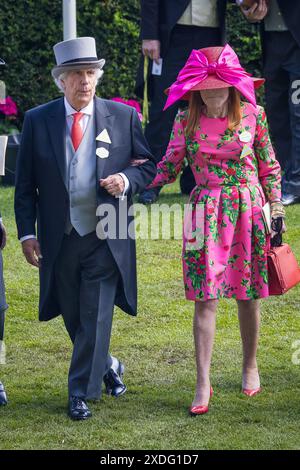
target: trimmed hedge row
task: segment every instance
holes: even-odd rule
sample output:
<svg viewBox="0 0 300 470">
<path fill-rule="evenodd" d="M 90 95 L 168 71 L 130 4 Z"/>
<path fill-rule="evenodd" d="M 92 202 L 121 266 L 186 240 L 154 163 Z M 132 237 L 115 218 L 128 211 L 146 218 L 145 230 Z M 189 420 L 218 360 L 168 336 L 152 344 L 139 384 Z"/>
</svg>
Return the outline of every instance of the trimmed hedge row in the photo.
<svg viewBox="0 0 300 470">
<path fill-rule="evenodd" d="M 52 46 L 62 40 L 62 0 L 29 0 L 13 2 L 9 0 L 2 0 L 0 12 L 0 31 L 1 39 L 0 57 L 4 58 L 8 64 L 1 78 L 6 81 L 7 92 L 17 103 L 19 110 L 18 123 L 20 127 L 25 110 L 57 97 L 59 93 L 51 77 L 51 69 L 54 63 Z M 98 54 L 106 59 L 104 78 L 98 92 L 104 97 L 121 96 L 125 98 L 133 97 L 134 84 L 140 53 L 139 26 L 139 0 L 77 0 L 78 36 L 94 36 L 97 42 Z M 227 18 L 228 28 L 228 40 L 238 53 L 244 66 L 251 72 L 260 74 L 260 60 L 261 54 L 258 33 L 256 27 L 248 24 L 242 17 L 235 5 L 229 4 Z"/>
</svg>

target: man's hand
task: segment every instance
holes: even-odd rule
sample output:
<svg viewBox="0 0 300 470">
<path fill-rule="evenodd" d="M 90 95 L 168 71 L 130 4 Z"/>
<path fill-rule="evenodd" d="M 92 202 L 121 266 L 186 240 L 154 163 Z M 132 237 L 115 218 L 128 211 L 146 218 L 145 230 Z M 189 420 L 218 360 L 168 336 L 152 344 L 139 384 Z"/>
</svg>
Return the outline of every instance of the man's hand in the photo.
<svg viewBox="0 0 300 470">
<path fill-rule="evenodd" d="M 160 41 L 158 40 L 143 40 L 142 43 L 142 51 L 144 56 L 148 56 L 149 58 L 153 60 L 157 63 L 160 58 Z"/>
<path fill-rule="evenodd" d="M 7 238 L 7 234 L 6 229 L 2 222 L 0 222 L 2 231 L 2 242 L 0 248 L 2 251 L 6 245 Z"/>
<path fill-rule="evenodd" d="M 28 263 L 36 267 L 41 267 L 41 261 L 42 257 L 40 249 L 40 245 L 39 243 L 35 238 L 31 238 L 22 242 L 22 247 L 23 253 Z"/>
<path fill-rule="evenodd" d="M 247 9 L 241 6 L 240 8 L 243 14 L 248 21 L 252 23 L 254 22 L 258 22 L 264 19 L 268 12 L 268 6 L 266 0 L 258 0 L 251 8 Z"/>
<path fill-rule="evenodd" d="M 110 194 L 113 196 L 119 195 L 119 194 L 123 193 L 125 186 L 124 180 L 123 180 L 122 176 L 118 174 L 113 174 L 115 175 L 111 175 L 104 179 L 100 179 L 99 183 L 101 187 L 105 188 L 108 192 Z"/>
</svg>

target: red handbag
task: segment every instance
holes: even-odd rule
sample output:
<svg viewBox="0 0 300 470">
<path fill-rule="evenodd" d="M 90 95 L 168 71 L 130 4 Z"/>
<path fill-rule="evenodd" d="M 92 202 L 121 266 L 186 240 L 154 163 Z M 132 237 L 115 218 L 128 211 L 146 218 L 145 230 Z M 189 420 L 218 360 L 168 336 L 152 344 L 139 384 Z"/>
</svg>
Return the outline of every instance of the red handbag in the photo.
<svg viewBox="0 0 300 470">
<path fill-rule="evenodd" d="M 289 245 L 284 243 L 279 246 L 275 246 L 271 247 L 268 253 L 268 273 L 269 295 L 282 295 L 290 289 L 300 283 L 300 268 L 294 255 Z"/>
</svg>

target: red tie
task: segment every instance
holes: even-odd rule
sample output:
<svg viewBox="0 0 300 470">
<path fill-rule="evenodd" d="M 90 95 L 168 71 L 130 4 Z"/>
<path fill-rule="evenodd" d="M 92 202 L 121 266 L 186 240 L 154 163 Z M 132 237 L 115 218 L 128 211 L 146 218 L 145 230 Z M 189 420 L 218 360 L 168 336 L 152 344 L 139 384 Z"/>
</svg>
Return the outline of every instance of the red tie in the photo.
<svg viewBox="0 0 300 470">
<path fill-rule="evenodd" d="M 83 131 L 79 122 L 82 117 L 85 113 L 78 112 L 73 114 L 72 113 L 73 119 L 73 123 L 71 131 L 71 136 L 74 149 L 77 151 L 83 136 Z"/>
</svg>

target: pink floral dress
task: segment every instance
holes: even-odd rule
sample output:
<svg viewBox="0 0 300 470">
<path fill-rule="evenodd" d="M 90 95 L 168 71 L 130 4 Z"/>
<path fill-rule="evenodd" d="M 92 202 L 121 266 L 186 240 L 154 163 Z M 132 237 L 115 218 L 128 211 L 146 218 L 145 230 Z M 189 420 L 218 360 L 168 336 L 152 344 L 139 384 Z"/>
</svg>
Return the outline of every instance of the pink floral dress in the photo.
<svg viewBox="0 0 300 470">
<path fill-rule="evenodd" d="M 192 214 L 196 214 L 197 207 L 202 207 L 202 221 L 197 225 L 199 218 L 194 216 L 191 235 L 202 234 L 202 244 L 193 249 L 193 240 L 184 233 L 182 259 L 186 298 L 192 301 L 223 298 L 221 297 L 249 300 L 268 296 L 267 255 L 270 239 L 266 233 L 262 216 L 262 207 L 266 201 L 281 198 L 281 171 L 270 141 L 265 111 L 260 105 L 256 108 L 248 103 L 242 103 L 242 119 L 238 128 L 233 131 L 228 130 L 228 118 L 208 118 L 202 114 L 198 128 L 192 139 L 184 135 L 187 122 L 187 111 L 177 113 L 166 154 L 158 166 L 157 176 L 149 187 L 162 186 L 168 183 L 174 182 L 184 163 L 185 156 L 195 176 L 196 185 L 191 194 L 189 202 Z"/>
</svg>

